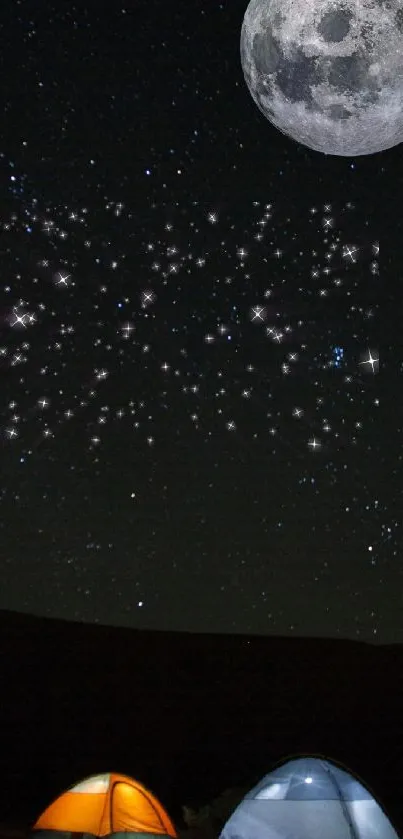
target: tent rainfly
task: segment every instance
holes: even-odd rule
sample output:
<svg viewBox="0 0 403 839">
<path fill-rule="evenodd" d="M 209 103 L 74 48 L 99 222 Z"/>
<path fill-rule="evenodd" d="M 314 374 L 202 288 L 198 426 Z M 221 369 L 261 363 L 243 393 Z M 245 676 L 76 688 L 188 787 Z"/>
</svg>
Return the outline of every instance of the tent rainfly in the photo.
<svg viewBox="0 0 403 839">
<path fill-rule="evenodd" d="M 263 778 L 261 782 L 248 793 L 225 824 L 219 839 L 399 839 L 398 835 L 377 801 L 363 784 L 349 772 L 326 760 L 316 757 L 302 757 L 287 761 Z"/>
<path fill-rule="evenodd" d="M 112 773 L 90 777 L 65 792 L 48 807 L 36 822 L 31 835 L 32 839 L 92 839 L 92 837 L 103 837 L 112 836 L 116 839 L 129 839 L 128 834 L 134 839 L 157 837 L 171 837 L 175 839 L 177 835 L 174 827 L 166 812 L 156 798 L 138 782 L 128 777 Z"/>
</svg>

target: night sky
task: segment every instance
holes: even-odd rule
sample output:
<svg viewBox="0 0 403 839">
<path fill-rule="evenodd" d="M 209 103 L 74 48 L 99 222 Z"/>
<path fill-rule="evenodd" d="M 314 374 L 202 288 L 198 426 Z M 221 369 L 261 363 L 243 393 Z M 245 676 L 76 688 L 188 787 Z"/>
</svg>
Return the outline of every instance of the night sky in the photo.
<svg viewBox="0 0 403 839">
<path fill-rule="evenodd" d="M 399 197 L 402 146 L 370 157 L 336 158 L 312 151 L 284 136 L 262 116 L 246 88 L 238 52 L 246 1 L 135 0 L 126 3 L 4 2 L 0 12 L 1 123 L 0 128 L 0 607 L 89 622 L 184 631 L 343 637 L 379 643 L 403 640 L 401 537 L 401 351 L 401 303 L 387 269 Z"/>
</svg>

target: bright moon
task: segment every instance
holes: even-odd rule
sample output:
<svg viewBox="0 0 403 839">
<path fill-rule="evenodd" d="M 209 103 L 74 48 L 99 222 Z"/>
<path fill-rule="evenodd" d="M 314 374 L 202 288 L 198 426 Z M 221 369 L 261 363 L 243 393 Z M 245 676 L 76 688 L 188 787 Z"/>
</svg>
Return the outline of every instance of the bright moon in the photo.
<svg viewBox="0 0 403 839">
<path fill-rule="evenodd" d="M 246 83 L 255 102 L 265 117 L 282 132 L 299 143 L 324 154 L 346 156 L 370 155 L 393 147 L 403 141 L 403 7 L 397 0 L 289 0 L 251 0 L 245 14 L 241 35 L 241 61 Z"/>
</svg>

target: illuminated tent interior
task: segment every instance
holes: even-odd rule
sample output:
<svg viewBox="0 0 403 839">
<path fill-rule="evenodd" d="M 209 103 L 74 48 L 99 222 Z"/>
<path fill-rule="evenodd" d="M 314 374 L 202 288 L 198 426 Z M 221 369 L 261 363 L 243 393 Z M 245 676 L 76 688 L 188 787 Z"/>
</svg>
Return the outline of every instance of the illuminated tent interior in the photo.
<svg viewBox="0 0 403 839">
<path fill-rule="evenodd" d="M 124 839 L 128 839 L 128 834 L 137 839 L 141 837 L 148 839 L 153 836 L 176 838 L 177 834 L 171 821 L 161 804 L 144 786 L 129 777 L 110 773 L 90 777 L 68 790 L 58 798 L 47 808 L 34 825 L 31 835 L 32 839 L 86 839 L 92 837 L 120 836 L 124 833 Z"/>
<path fill-rule="evenodd" d="M 368 789 L 349 772 L 326 760 L 315 757 L 302 757 L 288 761 L 263 778 L 261 782 L 248 793 L 225 824 L 219 839 L 291 839 L 400 839 L 380 806 Z"/>
</svg>

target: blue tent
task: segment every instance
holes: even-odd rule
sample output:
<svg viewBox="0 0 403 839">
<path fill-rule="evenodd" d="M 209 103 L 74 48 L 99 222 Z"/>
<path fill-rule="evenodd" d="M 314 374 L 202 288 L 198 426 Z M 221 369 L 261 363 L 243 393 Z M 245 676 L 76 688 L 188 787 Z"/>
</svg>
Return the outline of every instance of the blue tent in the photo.
<svg viewBox="0 0 403 839">
<path fill-rule="evenodd" d="M 245 797 L 224 826 L 220 839 L 398 839 L 398 835 L 373 795 L 349 772 L 326 760 L 315 757 L 300 757 L 286 762 L 267 775 Z"/>
</svg>

